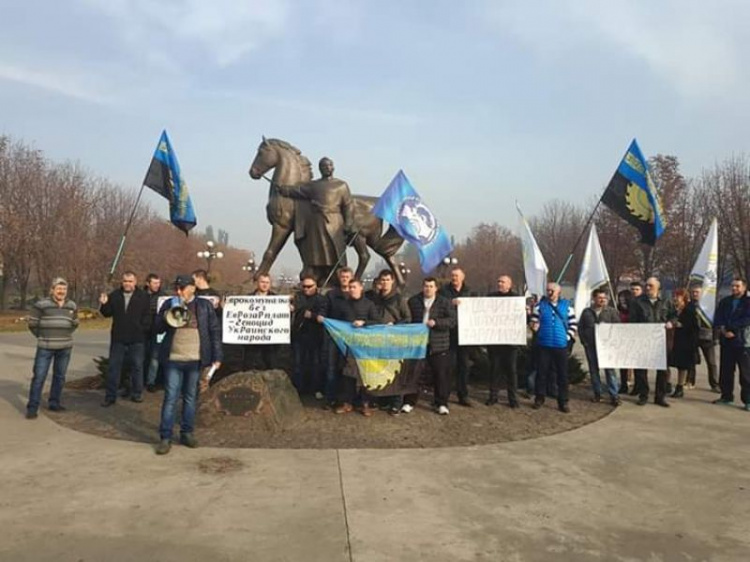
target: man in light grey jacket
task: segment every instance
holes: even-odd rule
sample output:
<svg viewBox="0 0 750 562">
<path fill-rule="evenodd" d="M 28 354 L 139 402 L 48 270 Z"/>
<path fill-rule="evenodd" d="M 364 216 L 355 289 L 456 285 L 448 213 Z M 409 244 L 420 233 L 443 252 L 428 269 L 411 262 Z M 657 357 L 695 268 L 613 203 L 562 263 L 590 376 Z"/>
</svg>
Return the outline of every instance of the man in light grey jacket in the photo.
<svg viewBox="0 0 750 562">
<path fill-rule="evenodd" d="M 48 404 L 51 411 L 65 411 L 60 400 L 73 344 L 72 334 L 78 326 L 77 307 L 75 303 L 67 298 L 68 285 L 65 279 L 58 277 L 53 280 L 50 291 L 50 296 L 35 303 L 31 311 L 28 323 L 29 329 L 37 339 L 37 346 L 26 416 L 29 420 L 37 418 L 43 388 L 50 366 L 53 362 L 53 377 Z"/>
</svg>

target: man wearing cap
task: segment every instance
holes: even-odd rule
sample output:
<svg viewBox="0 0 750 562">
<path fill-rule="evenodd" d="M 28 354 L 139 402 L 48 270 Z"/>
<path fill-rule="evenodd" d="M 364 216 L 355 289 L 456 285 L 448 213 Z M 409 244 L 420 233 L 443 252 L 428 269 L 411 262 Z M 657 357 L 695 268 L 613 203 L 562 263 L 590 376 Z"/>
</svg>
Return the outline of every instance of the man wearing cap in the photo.
<svg viewBox="0 0 750 562">
<path fill-rule="evenodd" d="M 202 368 L 214 366 L 219 369 L 222 359 L 221 331 L 217 317 L 211 304 L 206 299 L 196 298 L 196 289 L 192 275 L 179 275 L 174 282 L 177 295 L 163 304 L 156 319 L 156 333 L 166 333 L 161 348 L 161 361 L 165 366 L 165 391 L 161 414 L 160 433 L 160 442 L 156 449 L 156 453 L 162 455 L 170 451 L 174 423 L 176 403 L 181 393 L 183 398 L 180 443 L 191 448 L 197 447 L 197 441 L 193 435 L 199 379 Z M 183 326 L 175 327 L 168 324 L 165 317 L 169 310 L 180 305 L 187 309 L 186 321 Z"/>
</svg>

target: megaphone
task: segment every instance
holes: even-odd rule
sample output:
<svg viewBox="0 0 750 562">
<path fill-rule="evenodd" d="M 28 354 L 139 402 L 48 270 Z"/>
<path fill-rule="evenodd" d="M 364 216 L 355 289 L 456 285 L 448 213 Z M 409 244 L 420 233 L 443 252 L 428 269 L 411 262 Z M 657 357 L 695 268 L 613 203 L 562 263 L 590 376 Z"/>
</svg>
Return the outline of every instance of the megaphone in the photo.
<svg viewBox="0 0 750 562">
<path fill-rule="evenodd" d="M 184 302 L 180 301 L 167 310 L 165 314 L 165 322 L 170 326 L 174 328 L 181 328 L 187 325 L 190 320 L 190 313 L 188 308 Z"/>
</svg>

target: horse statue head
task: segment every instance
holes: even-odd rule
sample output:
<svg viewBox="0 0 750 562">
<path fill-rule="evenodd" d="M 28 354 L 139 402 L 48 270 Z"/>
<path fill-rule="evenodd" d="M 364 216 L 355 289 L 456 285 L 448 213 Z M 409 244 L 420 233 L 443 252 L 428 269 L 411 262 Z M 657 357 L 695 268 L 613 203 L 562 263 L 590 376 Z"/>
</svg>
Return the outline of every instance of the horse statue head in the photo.
<svg viewBox="0 0 750 562">
<path fill-rule="evenodd" d="M 267 139 L 264 135 L 249 170 L 250 177 L 257 180 L 261 178 L 267 171 L 274 169 L 272 183 L 278 185 L 297 185 L 308 182 L 312 179 L 311 163 L 297 148 L 285 141 L 278 139 Z"/>
</svg>

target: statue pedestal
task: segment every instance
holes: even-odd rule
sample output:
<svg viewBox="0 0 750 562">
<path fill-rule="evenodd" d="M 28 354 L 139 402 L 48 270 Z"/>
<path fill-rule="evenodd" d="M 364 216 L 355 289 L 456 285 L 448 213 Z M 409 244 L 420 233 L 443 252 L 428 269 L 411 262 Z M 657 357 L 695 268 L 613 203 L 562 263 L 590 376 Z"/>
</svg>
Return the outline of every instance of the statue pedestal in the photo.
<svg viewBox="0 0 750 562">
<path fill-rule="evenodd" d="M 201 425 L 210 426 L 227 416 L 239 418 L 244 417 L 254 428 L 275 431 L 293 428 L 305 419 L 305 413 L 297 392 L 286 373 L 280 369 L 267 371 L 247 371 L 232 374 L 217 382 L 206 391 L 201 393 L 199 411 Z"/>
</svg>

